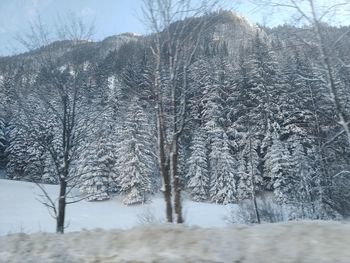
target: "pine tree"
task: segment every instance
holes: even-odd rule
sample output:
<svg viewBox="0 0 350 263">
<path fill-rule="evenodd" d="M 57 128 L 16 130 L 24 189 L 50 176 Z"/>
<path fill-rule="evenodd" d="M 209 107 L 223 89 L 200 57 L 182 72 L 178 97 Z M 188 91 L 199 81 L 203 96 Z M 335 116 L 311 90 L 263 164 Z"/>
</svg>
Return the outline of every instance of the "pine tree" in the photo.
<svg viewBox="0 0 350 263">
<path fill-rule="evenodd" d="M 4 120 L 3 120 L 0 115 L 0 169 L 1 169 L 5 168 L 6 164 L 6 155 L 5 151 L 7 146 L 7 142 L 5 134 L 5 124 Z"/>
<path fill-rule="evenodd" d="M 7 162 L 6 168 L 7 174 L 10 178 L 17 180 L 40 181 L 42 173 L 42 165 L 41 160 L 42 150 L 36 141 L 28 135 L 26 131 L 20 128 L 15 124 L 11 123 L 8 128 L 6 132 L 6 136 L 8 137 L 8 147 L 6 148 Z"/>
<path fill-rule="evenodd" d="M 253 42 L 252 54 L 250 56 L 248 61 L 249 79 L 249 100 L 253 103 L 250 107 L 250 116 L 253 122 L 255 122 L 256 132 L 259 132 L 262 137 L 264 137 L 266 132 L 273 121 L 276 111 L 276 106 L 274 102 L 278 99 L 277 93 L 280 88 L 280 82 L 278 78 L 278 69 L 275 55 L 268 46 L 265 39 L 262 39 L 258 33 Z"/>
<path fill-rule="evenodd" d="M 236 79 L 234 85 L 237 94 L 237 98 L 234 102 L 235 114 L 231 114 L 233 120 L 231 122 L 233 127 L 239 132 L 247 133 L 247 126 L 250 130 L 249 133 L 256 139 L 260 141 L 258 154 L 263 158 L 266 152 L 267 147 L 271 144 L 273 128 L 277 125 L 283 117 L 280 110 L 279 105 L 280 94 L 284 87 L 283 82 L 281 81 L 279 69 L 277 64 L 276 55 L 269 46 L 267 40 L 262 38 L 258 33 L 253 40 L 251 49 L 249 53 L 244 50 L 241 51 L 238 67 L 235 73 Z"/>
<path fill-rule="evenodd" d="M 105 200 L 110 198 L 109 194 L 110 178 L 113 171 L 114 158 L 113 151 L 114 150 L 109 143 L 109 140 L 103 134 L 99 133 L 99 136 L 95 137 L 95 140 L 90 141 L 87 145 L 82 156 L 82 167 L 78 170 L 78 174 L 81 174 L 79 187 L 80 191 L 87 195 L 89 201 L 96 201 Z"/>
<path fill-rule="evenodd" d="M 251 197 L 252 187 L 253 187 L 252 180 L 251 171 L 249 163 L 249 160 L 247 160 L 247 156 L 244 156 L 242 153 L 238 161 L 239 165 L 238 166 L 237 173 L 239 180 L 238 179 L 237 192 L 237 199 L 241 201 L 247 199 Z"/>
<path fill-rule="evenodd" d="M 240 140 L 241 148 L 240 157 L 238 161 L 238 172 L 239 180 L 237 190 L 238 199 L 242 200 L 250 198 L 256 195 L 256 193 L 261 189 L 262 183 L 262 176 L 260 171 L 259 166 L 261 162 L 260 158 L 258 154 L 258 141 L 248 135 L 244 135 Z"/>
<path fill-rule="evenodd" d="M 236 169 L 236 161 L 230 153 L 229 142 L 228 138 L 224 130 L 218 128 L 212 131 L 212 141 L 210 146 L 211 150 L 209 157 L 210 163 L 211 185 L 209 193 L 212 200 L 217 203 L 221 203 L 225 204 L 234 202 L 237 198 L 236 189 L 236 179 L 235 175 Z"/>
<path fill-rule="evenodd" d="M 286 181 L 284 184 L 284 193 L 286 200 L 294 206 L 298 212 L 300 217 L 304 218 L 313 219 L 317 218 L 321 214 L 322 206 L 322 202 L 319 198 L 319 194 L 317 186 L 317 175 L 312 165 L 311 159 L 307 156 L 310 154 L 310 156 L 315 153 L 312 149 L 308 149 L 304 147 L 300 141 L 296 141 L 292 147 L 293 153 L 292 151 L 293 170 L 290 182 Z"/>
<path fill-rule="evenodd" d="M 36 182 L 41 182 L 42 178 L 43 170 L 44 167 L 42 161 L 42 157 L 44 150 L 40 143 L 33 138 L 31 138 L 28 143 L 26 149 L 26 165 L 24 171 L 25 176 L 28 180 Z"/>
<path fill-rule="evenodd" d="M 52 160 L 50 153 L 46 152 L 45 152 L 42 157 L 43 169 L 43 173 L 41 179 L 42 182 L 50 184 L 56 184 L 58 183 L 57 172 L 55 168 L 55 165 Z"/>
<path fill-rule="evenodd" d="M 56 120 L 48 115 L 44 117 L 41 112 L 37 112 L 38 119 L 32 129 L 36 129 L 29 134 L 36 137 L 31 140 L 31 143 L 36 149 L 40 153 L 37 158 L 39 158 L 40 172 L 37 172 L 37 182 L 42 182 L 52 184 L 56 184 L 59 182 L 58 173 L 58 167 L 55 162 L 54 159 L 58 160 L 63 157 L 59 155 L 55 156 L 60 146 L 60 142 L 59 138 L 61 134 L 59 133 L 58 128 L 58 124 Z M 33 161 L 28 162 L 35 162 L 35 155 L 29 153 L 28 156 L 32 156 Z"/>
<path fill-rule="evenodd" d="M 80 152 L 74 173 L 79 179 L 78 183 L 80 191 L 86 195 L 89 201 L 97 201 L 109 199 L 112 192 L 116 192 L 116 182 L 113 180 L 118 176 L 115 167 L 117 146 L 116 141 L 115 129 L 118 122 L 117 116 L 118 108 L 114 108 L 115 104 L 113 104 L 115 97 L 113 92 L 107 95 L 107 100 L 101 99 L 101 102 L 97 103 L 95 110 L 92 114 L 93 121 L 91 125 L 91 129 L 86 133 L 84 138 L 80 143 L 78 152 Z M 108 87 L 108 93 L 115 88 L 115 83 L 111 82 Z"/>
<path fill-rule="evenodd" d="M 202 110 L 201 113 L 201 119 L 204 125 L 204 127 L 207 131 L 210 139 L 211 134 L 213 130 L 220 126 L 223 127 L 225 122 L 224 109 L 224 94 L 223 87 L 220 82 L 220 74 L 218 71 L 214 70 L 215 64 L 207 64 L 205 69 L 206 70 L 202 72 L 211 76 L 209 79 L 209 83 L 205 83 L 203 87 L 203 91 L 201 101 Z"/>
<path fill-rule="evenodd" d="M 202 129 L 198 129 L 194 134 L 190 149 L 191 149 L 191 154 L 188 160 L 188 167 L 187 178 L 189 178 L 188 186 L 187 186 L 190 190 L 191 197 L 196 201 L 201 201 L 209 199 L 208 198 L 209 183 L 208 162 L 208 157 L 206 141 L 205 137 L 205 133 Z"/>
<path fill-rule="evenodd" d="M 116 169 L 118 170 L 118 176 L 117 180 L 120 187 L 121 192 L 126 195 L 123 202 L 128 205 L 146 202 L 153 191 L 151 183 L 151 179 L 154 172 L 154 143 L 153 126 L 148 122 L 148 117 L 141 105 L 141 102 L 134 98 L 130 103 L 124 123 L 123 131 L 121 131 L 118 146 Z"/>
<path fill-rule="evenodd" d="M 291 166 L 290 155 L 288 149 L 283 144 L 280 140 L 276 132 L 275 131 L 273 138 L 272 145 L 268 148 L 265 157 L 264 168 L 265 178 L 268 180 L 266 188 L 270 190 L 274 190 L 275 195 L 277 199 L 282 202 L 283 198 L 280 193 L 284 191 L 282 188 L 288 187 L 287 184 L 289 184 L 288 179 L 290 175 L 292 167 Z"/>
</svg>

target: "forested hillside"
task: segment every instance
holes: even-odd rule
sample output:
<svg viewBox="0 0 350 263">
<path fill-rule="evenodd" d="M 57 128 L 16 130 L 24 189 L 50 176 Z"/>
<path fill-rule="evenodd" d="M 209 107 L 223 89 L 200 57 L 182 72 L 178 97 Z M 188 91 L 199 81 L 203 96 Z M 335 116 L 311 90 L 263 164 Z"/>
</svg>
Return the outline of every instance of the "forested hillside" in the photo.
<svg viewBox="0 0 350 263">
<path fill-rule="evenodd" d="M 344 128 L 349 125 L 350 73 L 350 28 L 322 25 L 322 39 L 315 39 L 311 28 L 299 28 L 287 25 L 271 28 L 250 25 L 247 21 L 231 12 L 222 11 L 201 17 L 196 17 L 175 23 L 166 31 L 176 33 L 180 27 L 183 34 L 195 34 L 199 23 L 207 25 L 204 33 L 191 44 L 197 46 L 189 61 L 179 55 L 176 72 L 169 70 L 169 57 L 174 59 L 170 45 L 164 45 L 159 52 L 164 59 L 155 60 L 153 44 L 156 39 L 166 39 L 166 34 L 142 36 L 127 34 L 111 37 L 101 42 L 61 41 L 21 55 L 0 58 L 0 165 L 11 179 L 58 184 L 63 173 L 69 185 L 78 187 L 91 201 L 108 199 L 115 194 L 122 194 L 126 205 L 147 202 L 162 186 L 158 159 L 159 135 L 157 112 L 161 106 L 164 114 L 164 128 L 175 131 L 178 138 L 175 152 L 178 158 L 176 165 L 181 189 L 189 193 L 193 200 L 226 204 L 252 199 L 266 192 L 273 192 L 276 202 L 293 207 L 289 218 L 332 219 L 350 216 L 350 141 Z M 181 93 L 171 92 L 174 85 L 182 86 Z M 160 95 L 153 90 L 158 85 L 162 91 Z M 169 144 L 164 147 L 171 147 L 171 138 L 164 138 Z"/>
</svg>

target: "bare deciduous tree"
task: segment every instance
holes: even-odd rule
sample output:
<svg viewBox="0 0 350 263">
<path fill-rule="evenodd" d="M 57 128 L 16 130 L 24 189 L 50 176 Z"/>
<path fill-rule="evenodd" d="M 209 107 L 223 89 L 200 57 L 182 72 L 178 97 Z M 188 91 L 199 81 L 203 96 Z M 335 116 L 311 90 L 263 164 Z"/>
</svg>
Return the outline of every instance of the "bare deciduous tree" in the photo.
<svg viewBox="0 0 350 263">
<path fill-rule="evenodd" d="M 180 179 L 177 170 L 179 137 L 181 136 L 185 124 L 186 102 L 186 93 L 188 92 L 187 77 L 188 69 L 193 59 L 203 35 L 203 33 L 209 22 L 200 16 L 206 14 L 216 3 L 212 1 L 201 1 L 197 2 L 189 0 L 143 0 L 143 10 L 145 21 L 153 33 L 151 48 L 154 64 L 154 87 L 153 91 L 156 102 L 157 138 L 158 138 L 158 155 L 160 174 L 163 180 L 163 189 L 166 206 L 166 216 L 168 222 L 173 222 L 173 205 L 175 211 L 177 224 L 185 222 L 182 215 Z"/>
<path fill-rule="evenodd" d="M 36 65 L 39 69 L 34 72 L 30 72 L 28 76 L 22 76 L 23 79 L 31 79 L 18 88 L 16 96 L 18 104 L 24 115 L 28 125 L 35 128 L 30 130 L 47 153 L 53 166 L 53 172 L 59 183 L 59 195 L 56 202 L 49 196 L 44 187 L 38 184 L 43 193 L 42 203 L 51 210 L 56 221 L 56 233 L 64 233 L 66 205 L 83 199 L 68 200 L 69 195 L 76 185 L 79 175 L 73 174 L 73 161 L 76 155 L 78 143 L 82 140 L 86 131 L 94 119 L 94 113 L 87 114 L 86 99 L 84 95 L 84 89 L 88 87 L 89 79 L 86 75 L 86 66 L 72 58 L 71 62 L 63 65 L 56 62 L 53 48 L 50 48 L 36 56 Z M 49 36 L 47 29 L 40 19 L 31 24 L 30 34 L 23 36 L 18 39 L 30 50 L 50 44 L 52 40 Z M 62 25 L 61 30 L 56 34 L 63 40 L 72 40 L 74 44 L 78 41 L 77 37 L 86 37 L 92 33 L 91 26 L 87 26 L 83 21 L 74 20 Z M 25 85 L 31 85 L 35 83 L 32 93 L 29 97 Z M 46 127 L 47 123 L 53 124 L 50 128 Z M 44 114 L 37 114 L 43 110 Z"/>
</svg>

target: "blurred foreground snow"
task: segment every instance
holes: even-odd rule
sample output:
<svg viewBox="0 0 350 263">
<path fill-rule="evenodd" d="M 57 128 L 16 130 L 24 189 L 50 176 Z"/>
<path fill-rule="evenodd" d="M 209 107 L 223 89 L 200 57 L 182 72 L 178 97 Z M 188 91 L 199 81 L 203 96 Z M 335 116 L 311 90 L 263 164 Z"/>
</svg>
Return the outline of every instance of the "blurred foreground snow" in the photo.
<svg viewBox="0 0 350 263">
<path fill-rule="evenodd" d="M 331 222 L 301 222 L 299 223 L 277 224 L 269 224 L 253 226 L 235 226 L 223 228 L 214 228 L 208 229 L 175 225 L 164 225 L 134 228 L 130 230 L 99 230 L 68 233 L 64 235 L 41 233 L 29 235 L 25 234 L 16 234 L 0 237 L 0 262 L 31 262 L 35 263 L 58 262 L 158 262 L 248 262 L 260 263 L 289 262 L 308 262 L 312 263 L 327 262 L 350 262 L 350 224 L 346 224 Z"/>
</svg>

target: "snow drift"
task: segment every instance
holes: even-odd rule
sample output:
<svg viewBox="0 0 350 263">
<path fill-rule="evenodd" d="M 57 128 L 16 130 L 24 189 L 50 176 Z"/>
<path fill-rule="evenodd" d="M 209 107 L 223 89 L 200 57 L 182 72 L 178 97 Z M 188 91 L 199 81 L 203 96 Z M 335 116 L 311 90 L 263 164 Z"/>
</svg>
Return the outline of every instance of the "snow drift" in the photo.
<svg viewBox="0 0 350 263">
<path fill-rule="evenodd" d="M 253 226 L 235 226 L 223 228 L 207 229 L 174 225 L 164 225 L 134 228 L 130 230 L 114 230 L 108 231 L 100 230 L 76 232 L 61 235 L 42 233 L 29 235 L 25 234 L 16 234 L 0 237 L 0 262 L 135 262 L 259 262 L 263 263 L 280 262 L 349 262 L 350 254 L 348 247 L 350 243 L 350 224 L 330 222 L 305 222 L 303 223 L 273 224 Z"/>
</svg>

